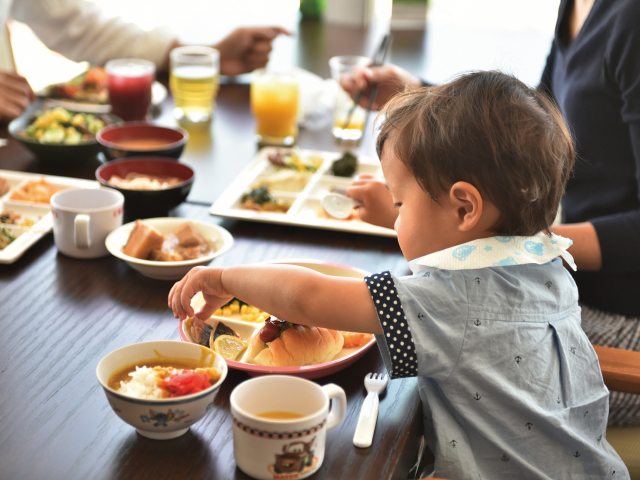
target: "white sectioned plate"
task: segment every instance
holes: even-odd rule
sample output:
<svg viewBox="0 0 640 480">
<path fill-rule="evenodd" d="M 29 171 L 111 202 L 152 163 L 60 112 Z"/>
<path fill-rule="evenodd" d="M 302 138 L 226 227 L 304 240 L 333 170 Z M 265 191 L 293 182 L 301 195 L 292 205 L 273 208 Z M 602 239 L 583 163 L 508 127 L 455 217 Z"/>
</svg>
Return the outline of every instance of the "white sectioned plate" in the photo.
<svg viewBox="0 0 640 480">
<path fill-rule="evenodd" d="M 212 249 L 212 253 L 196 259 L 174 262 L 165 262 L 140 259 L 124 254 L 122 250 L 129 238 L 131 232 L 135 225 L 135 222 L 128 223 L 112 231 L 106 238 L 106 248 L 112 255 L 125 261 L 134 269 L 147 277 L 162 280 L 179 280 L 193 267 L 208 264 L 215 258 L 227 252 L 233 244 L 233 237 L 227 230 L 219 226 L 201 221 L 174 217 L 163 217 L 141 220 L 152 226 L 165 235 L 173 232 L 175 228 L 187 221 L 192 222 L 201 233 Z"/>
<path fill-rule="evenodd" d="M 16 261 L 35 243 L 52 230 L 53 221 L 49 204 L 31 202 L 17 201 L 10 198 L 13 191 L 19 186 L 31 181 L 38 181 L 42 179 L 54 186 L 56 190 L 66 188 L 100 188 L 100 184 L 95 181 L 56 176 L 32 174 L 28 173 L 4 170 L 0 170 L 0 176 L 8 181 L 11 188 L 0 200 L 0 214 L 6 211 L 10 211 L 20 214 L 22 218 L 34 221 L 32 226 L 20 226 L 8 225 L 0 222 L 0 229 L 4 228 L 7 233 L 16 238 L 4 248 L 0 249 L 0 264 L 10 264 Z"/>
<path fill-rule="evenodd" d="M 292 205 L 286 213 L 257 211 L 241 208 L 242 198 L 260 179 L 279 170 L 268 159 L 269 153 L 273 152 L 275 148 L 263 148 L 210 208 L 210 214 L 218 216 L 260 222 L 290 225 L 391 237 L 397 236 L 394 230 L 369 224 L 356 218 L 341 220 L 324 215 L 320 201 L 324 195 L 332 191 L 343 191 L 350 186 L 356 176 L 365 173 L 373 175 L 383 179 L 379 160 L 362 156 L 358 157 L 358 166 L 354 177 L 343 177 L 333 176 L 330 171 L 333 162 L 342 155 L 337 152 L 301 151 L 305 154 L 322 157 L 322 164 L 315 173 L 310 173 L 306 185 L 298 191 L 272 191 L 271 193 L 277 198 Z M 283 166 L 280 170 L 287 170 Z"/>
</svg>

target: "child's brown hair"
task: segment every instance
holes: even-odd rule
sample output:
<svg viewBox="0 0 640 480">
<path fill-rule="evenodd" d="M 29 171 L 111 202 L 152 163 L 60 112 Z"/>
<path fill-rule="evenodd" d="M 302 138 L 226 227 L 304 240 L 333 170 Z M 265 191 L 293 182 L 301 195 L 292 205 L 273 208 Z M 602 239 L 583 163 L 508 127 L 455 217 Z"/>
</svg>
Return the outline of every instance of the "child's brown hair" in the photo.
<svg viewBox="0 0 640 480">
<path fill-rule="evenodd" d="M 444 85 L 401 93 L 392 99 L 382 111 L 384 117 L 377 143 L 378 156 L 392 133 L 395 153 L 413 174 L 425 192 L 436 202 L 458 181 L 465 181 L 473 185 L 498 208 L 501 214 L 499 222 L 494 228 L 498 234 L 528 236 L 549 229 L 555 218 L 574 159 L 574 149 L 570 134 L 555 104 L 543 94 L 529 87 L 512 76 L 495 71 L 467 73 Z"/>
</svg>

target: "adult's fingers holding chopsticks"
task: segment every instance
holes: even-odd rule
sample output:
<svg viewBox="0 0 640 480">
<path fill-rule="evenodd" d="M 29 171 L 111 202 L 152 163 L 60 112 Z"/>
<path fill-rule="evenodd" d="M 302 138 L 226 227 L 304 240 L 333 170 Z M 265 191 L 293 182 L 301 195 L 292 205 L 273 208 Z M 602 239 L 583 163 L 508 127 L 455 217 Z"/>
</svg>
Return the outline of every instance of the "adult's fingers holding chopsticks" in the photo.
<svg viewBox="0 0 640 480">
<path fill-rule="evenodd" d="M 391 64 L 386 64 L 381 66 L 369 66 L 356 69 L 348 75 L 341 76 L 340 83 L 342 87 L 355 100 L 357 97 L 359 105 L 365 108 L 369 107 L 371 93 L 374 85 L 378 85 L 378 89 L 376 97 L 371 109 L 378 110 L 395 94 L 402 91 L 407 87 L 411 89 L 418 88 L 422 86 L 421 80 L 415 77 L 405 70 Z M 361 91 L 365 92 L 358 98 Z"/>
</svg>

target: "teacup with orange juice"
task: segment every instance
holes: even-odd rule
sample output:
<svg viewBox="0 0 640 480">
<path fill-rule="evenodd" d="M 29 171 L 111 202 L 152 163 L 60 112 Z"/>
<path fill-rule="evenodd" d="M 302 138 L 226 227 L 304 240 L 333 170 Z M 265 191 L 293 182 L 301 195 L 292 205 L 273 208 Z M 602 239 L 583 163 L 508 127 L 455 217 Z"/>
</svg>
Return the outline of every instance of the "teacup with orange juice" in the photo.
<svg viewBox="0 0 640 480">
<path fill-rule="evenodd" d="M 291 145 L 295 143 L 298 133 L 297 124 L 299 97 L 299 90 L 297 81 L 292 75 L 260 69 L 254 72 L 251 87 L 251 109 L 256 120 L 257 141 L 262 144 L 275 145 Z"/>
</svg>

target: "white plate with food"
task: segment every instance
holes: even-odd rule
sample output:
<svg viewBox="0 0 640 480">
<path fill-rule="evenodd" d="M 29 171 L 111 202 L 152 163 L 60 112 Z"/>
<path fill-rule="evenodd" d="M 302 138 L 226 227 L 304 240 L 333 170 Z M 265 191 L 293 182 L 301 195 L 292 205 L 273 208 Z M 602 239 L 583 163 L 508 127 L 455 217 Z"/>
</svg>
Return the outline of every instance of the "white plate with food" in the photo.
<svg viewBox="0 0 640 480">
<path fill-rule="evenodd" d="M 127 262 L 131 267 L 147 277 L 164 280 L 180 280 L 193 266 L 206 265 L 229 250 L 233 244 L 233 238 L 227 230 L 219 226 L 201 221 L 170 217 L 140 220 L 126 224 L 112 231 L 106 238 L 106 247 L 111 254 Z"/>
<path fill-rule="evenodd" d="M 107 113 L 112 109 L 108 102 L 108 81 L 106 72 L 103 67 L 93 67 L 67 82 L 51 85 L 38 92 L 38 96 L 47 98 L 49 104 L 63 107 L 72 111 L 80 111 L 94 113 Z M 151 103 L 155 106 L 160 105 L 167 97 L 167 88 L 155 80 L 152 85 L 152 96 Z"/>
<path fill-rule="evenodd" d="M 53 222 L 49 199 L 56 192 L 66 188 L 100 188 L 99 182 L 72 178 L 33 174 L 3 170 L 0 170 L 0 264 L 9 264 L 16 261 L 35 243 L 52 230 Z"/>
<path fill-rule="evenodd" d="M 345 219 L 332 218 L 322 207 L 321 200 L 327 193 L 344 193 L 358 175 L 365 173 L 383 179 L 379 160 L 362 156 L 356 157 L 350 154 L 279 148 L 263 148 L 210 208 L 210 213 L 217 216 L 254 221 L 360 233 L 390 237 L 397 237 L 394 230 L 373 225 L 359 220 L 356 209 Z"/>
<path fill-rule="evenodd" d="M 268 313 L 235 299 L 229 305 L 217 311 L 205 323 L 192 318 L 180 321 L 179 331 L 181 339 L 186 342 L 197 343 L 209 347 L 226 358 L 228 367 L 248 372 L 251 376 L 267 374 L 288 374 L 310 379 L 322 377 L 340 371 L 353 363 L 368 351 L 375 343 L 374 335 L 345 332 L 340 332 L 312 327 L 304 327 L 270 317 Z M 350 266 L 312 260 L 288 260 L 273 262 L 302 266 L 327 275 L 363 278 L 370 273 Z M 297 363 L 302 357 L 319 359 L 309 364 L 280 366 L 286 363 Z M 192 304 L 197 311 L 204 304 L 203 297 L 199 294 L 194 297 Z M 299 352 L 284 347 L 285 343 L 299 345 Z M 266 332 L 269 338 L 261 337 L 265 329 L 277 328 L 272 333 Z"/>
</svg>

